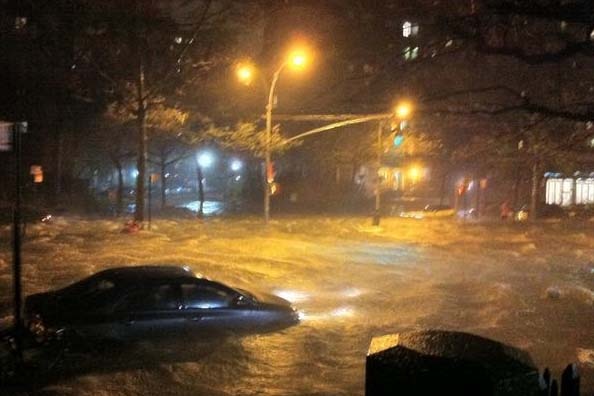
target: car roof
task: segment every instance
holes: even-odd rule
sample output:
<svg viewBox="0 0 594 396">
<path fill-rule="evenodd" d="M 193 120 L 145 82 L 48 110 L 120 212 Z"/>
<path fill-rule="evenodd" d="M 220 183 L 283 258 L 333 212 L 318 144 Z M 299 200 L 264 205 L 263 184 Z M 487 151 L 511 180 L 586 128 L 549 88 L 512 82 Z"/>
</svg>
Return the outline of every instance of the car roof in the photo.
<svg viewBox="0 0 594 396">
<path fill-rule="evenodd" d="M 143 265 L 141 266 L 137 266 L 119 267 L 107 269 L 95 274 L 96 277 L 107 278 L 116 281 L 120 281 L 124 282 L 131 281 L 168 280 L 168 279 L 191 278 L 195 279 L 202 277 L 197 275 L 187 267 L 168 265 Z"/>
</svg>

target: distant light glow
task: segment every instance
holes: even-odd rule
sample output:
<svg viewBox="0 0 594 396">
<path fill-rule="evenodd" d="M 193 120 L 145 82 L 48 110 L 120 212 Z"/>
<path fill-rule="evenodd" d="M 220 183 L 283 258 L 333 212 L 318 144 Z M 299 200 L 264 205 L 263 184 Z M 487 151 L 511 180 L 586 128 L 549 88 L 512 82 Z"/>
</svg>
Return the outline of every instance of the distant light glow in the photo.
<svg viewBox="0 0 594 396">
<path fill-rule="evenodd" d="M 132 177 L 136 178 L 137 176 L 138 178 L 139 172 L 138 170 L 133 170 L 129 173 L 131 173 Z"/>
<path fill-rule="evenodd" d="M 241 161 L 236 159 L 232 161 L 230 166 L 232 171 L 236 172 L 242 169 L 243 165 Z"/>
<path fill-rule="evenodd" d="M 210 167 L 214 162 L 214 156 L 212 153 L 208 152 L 203 152 L 198 155 L 198 163 L 200 167 L 205 168 Z"/>
<path fill-rule="evenodd" d="M 237 181 L 239 181 L 241 179 L 241 175 L 237 175 L 234 180 Z"/>
<path fill-rule="evenodd" d="M 170 176 L 170 173 L 165 173 L 164 177 L 167 178 L 171 177 Z"/>
<path fill-rule="evenodd" d="M 421 173 L 420 169 L 417 167 L 411 167 L 408 172 L 410 177 L 414 181 L 418 180 L 419 177 Z"/>
</svg>

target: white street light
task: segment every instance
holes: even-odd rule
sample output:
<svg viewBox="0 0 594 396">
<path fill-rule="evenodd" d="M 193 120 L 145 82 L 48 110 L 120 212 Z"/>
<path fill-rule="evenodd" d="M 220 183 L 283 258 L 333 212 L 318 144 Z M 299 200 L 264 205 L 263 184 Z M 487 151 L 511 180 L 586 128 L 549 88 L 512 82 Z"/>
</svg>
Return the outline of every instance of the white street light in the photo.
<svg viewBox="0 0 594 396">
<path fill-rule="evenodd" d="M 201 168 L 207 168 L 211 166 L 214 162 L 214 156 L 212 153 L 208 152 L 203 152 L 198 155 L 198 163 Z"/>
<path fill-rule="evenodd" d="M 230 167 L 233 172 L 236 172 L 242 169 L 243 165 L 241 161 L 237 159 L 234 159 L 231 163 Z"/>
</svg>

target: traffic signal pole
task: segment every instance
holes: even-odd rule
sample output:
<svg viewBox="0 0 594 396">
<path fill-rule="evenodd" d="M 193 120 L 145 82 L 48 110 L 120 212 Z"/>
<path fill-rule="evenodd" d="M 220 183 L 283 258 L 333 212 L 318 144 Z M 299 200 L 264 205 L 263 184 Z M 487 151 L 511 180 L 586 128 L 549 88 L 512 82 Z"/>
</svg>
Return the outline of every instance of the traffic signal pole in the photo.
<svg viewBox="0 0 594 396">
<path fill-rule="evenodd" d="M 381 205 L 381 180 L 380 171 L 382 160 L 383 151 L 382 142 L 382 134 L 384 122 L 380 120 L 378 124 L 377 135 L 377 156 L 376 160 L 377 164 L 375 190 L 375 205 L 373 218 L 372 223 L 373 226 L 379 226 L 381 214 L 380 215 Z"/>
</svg>

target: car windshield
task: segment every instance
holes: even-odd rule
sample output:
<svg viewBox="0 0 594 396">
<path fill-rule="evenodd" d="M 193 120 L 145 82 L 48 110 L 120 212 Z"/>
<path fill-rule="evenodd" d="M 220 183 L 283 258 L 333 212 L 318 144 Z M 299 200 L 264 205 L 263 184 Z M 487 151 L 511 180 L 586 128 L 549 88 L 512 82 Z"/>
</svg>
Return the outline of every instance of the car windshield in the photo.
<svg viewBox="0 0 594 396">
<path fill-rule="evenodd" d="M 0 379 L 18 394 L 225 395 L 308 395 L 443 394 L 486 394 L 510 387 L 517 394 L 554 394 L 554 387 L 594 396 L 594 0 L 52 0 L 2 0 L 0 4 Z"/>
</svg>

